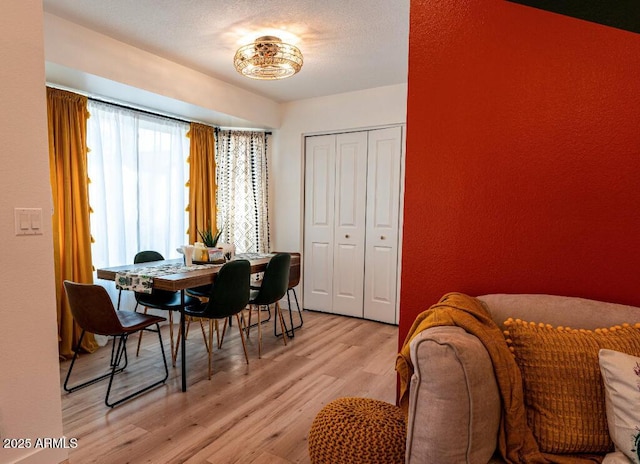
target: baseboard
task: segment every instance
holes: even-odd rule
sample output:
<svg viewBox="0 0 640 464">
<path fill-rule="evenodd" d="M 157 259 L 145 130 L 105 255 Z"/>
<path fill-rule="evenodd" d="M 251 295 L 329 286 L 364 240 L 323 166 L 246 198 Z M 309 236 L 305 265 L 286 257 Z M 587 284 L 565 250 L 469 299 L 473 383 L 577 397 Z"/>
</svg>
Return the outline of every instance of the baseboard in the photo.
<svg viewBox="0 0 640 464">
<path fill-rule="evenodd" d="M 51 463 L 65 464 L 69 464 L 68 458 L 69 456 L 68 449 L 44 448 L 40 449 L 31 449 L 29 454 L 13 462 L 16 464 L 53 464 Z"/>
</svg>

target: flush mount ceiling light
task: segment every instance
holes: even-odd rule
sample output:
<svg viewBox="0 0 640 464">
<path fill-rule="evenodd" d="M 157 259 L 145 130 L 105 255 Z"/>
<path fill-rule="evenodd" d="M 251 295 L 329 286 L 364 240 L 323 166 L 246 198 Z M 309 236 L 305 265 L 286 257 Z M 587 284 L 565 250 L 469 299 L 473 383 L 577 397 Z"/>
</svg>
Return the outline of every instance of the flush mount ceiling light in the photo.
<svg viewBox="0 0 640 464">
<path fill-rule="evenodd" d="M 237 51 L 234 58 L 234 66 L 238 72 L 247 77 L 255 79 L 270 80 L 287 78 L 299 72 L 303 64 L 303 57 L 300 51 L 296 46 L 282 42 L 282 40 L 274 36 L 263 36 L 256 39 L 253 43 L 240 47 Z"/>
</svg>

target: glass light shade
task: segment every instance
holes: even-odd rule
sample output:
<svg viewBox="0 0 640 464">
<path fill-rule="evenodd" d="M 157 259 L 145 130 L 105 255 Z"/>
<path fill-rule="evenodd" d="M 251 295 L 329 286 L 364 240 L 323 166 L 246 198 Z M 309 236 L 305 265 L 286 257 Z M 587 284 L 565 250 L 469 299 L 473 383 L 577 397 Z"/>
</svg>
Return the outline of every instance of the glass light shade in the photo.
<svg viewBox="0 0 640 464">
<path fill-rule="evenodd" d="M 281 79 L 289 77 L 299 72 L 303 64 L 303 57 L 299 49 L 295 46 L 287 43 L 283 43 L 279 38 L 272 36 L 265 36 L 257 38 L 253 43 L 240 47 L 237 51 L 234 58 L 234 65 L 237 71 L 248 78 L 268 80 Z"/>
</svg>

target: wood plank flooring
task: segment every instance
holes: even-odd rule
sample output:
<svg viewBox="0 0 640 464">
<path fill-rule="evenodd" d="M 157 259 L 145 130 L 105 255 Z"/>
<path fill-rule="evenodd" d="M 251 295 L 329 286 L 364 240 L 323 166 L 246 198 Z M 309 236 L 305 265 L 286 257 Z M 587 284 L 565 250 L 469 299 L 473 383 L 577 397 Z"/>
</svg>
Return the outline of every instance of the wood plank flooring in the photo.
<svg viewBox="0 0 640 464">
<path fill-rule="evenodd" d="M 397 350 L 398 328 L 390 325 L 314 312 L 304 311 L 304 325 L 286 347 L 273 334 L 273 320 L 264 326 L 262 360 L 257 356 L 257 330 L 252 330 L 248 345 L 250 364 L 246 365 L 236 326 L 227 332 L 222 349 L 214 351 L 212 379 L 207 380 L 207 357 L 200 328 L 193 324 L 187 342 L 188 392 L 180 392 L 180 363 L 173 369 L 169 362 L 169 378 L 166 384 L 112 409 L 104 405 L 107 381 L 62 396 L 64 431 L 67 438 L 78 438 L 78 447 L 70 451 L 70 464 L 104 463 L 275 464 L 308 463 L 307 434 L 317 412 L 331 400 L 345 396 L 363 396 L 394 403 L 396 389 L 395 358 Z M 138 381 L 162 374 L 157 335 L 145 332 L 139 358 L 135 356 L 137 334 L 128 342 L 129 368 L 115 379 L 115 394 L 137 385 Z M 72 373 L 75 379 L 100 373 L 109 364 L 110 343 L 93 354 L 81 356 Z M 60 365 L 61 386 L 70 364 L 67 360 Z M 168 326 L 163 326 L 163 339 L 168 354 L 169 338 Z"/>
</svg>

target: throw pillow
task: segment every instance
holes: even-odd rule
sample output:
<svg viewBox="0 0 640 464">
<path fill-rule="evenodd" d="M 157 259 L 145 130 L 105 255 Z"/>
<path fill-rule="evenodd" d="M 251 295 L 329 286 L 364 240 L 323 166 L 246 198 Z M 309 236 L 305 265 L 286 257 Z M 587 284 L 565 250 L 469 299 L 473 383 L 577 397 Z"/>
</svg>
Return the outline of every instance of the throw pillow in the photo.
<svg viewBox="0 0 640 464">
<path fill-rule="evenodd" d="M 640 404 L 640 357 L 630 355 L 607 349 L 601 349 L 599 353 L 599 361 L 601 373 L 604 380 L 607 419 L 611 437 L 617 449 L 623 453 L 635 464 L 640 464 L 640 412 L 638 408 Z"/>
<path fill-rule="evenodd" d="M 505 322 L 507 342 L 522 373 L 527 420 L 542 452 L 555 454 L 574 453 L 606 453 L 614 448 L 608 431 L 603 383 L 598 364 L 598 353 L 601 348 L 612 349 L 640 356 L 640 330 L 627 324 L 606 329 L 580 330 L 562 327 L 554 328 L 549 325 L 510 319 Z"/>
</svg>

